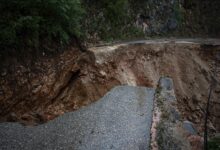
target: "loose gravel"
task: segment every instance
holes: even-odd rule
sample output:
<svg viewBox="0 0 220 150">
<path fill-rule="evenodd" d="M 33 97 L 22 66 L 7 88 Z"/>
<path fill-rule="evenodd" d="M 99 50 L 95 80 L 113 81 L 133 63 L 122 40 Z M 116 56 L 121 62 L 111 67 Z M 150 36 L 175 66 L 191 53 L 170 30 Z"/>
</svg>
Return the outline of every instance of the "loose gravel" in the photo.
<svg viewBox="0 0 220 150">
<path fill-rule="evenodd" d="M 112 149 L 117 150 L 148 150 L 150 142 L 150 132 L 152 121 L 153 102 L 155 91 L 154 89 L 142 87 L 118 86 L 106 94 L 103 98 L 89 106 L 81 109 L 77 111 L 65 114 L 48 123 L 33 127 L 27 127 L 17 123 L 0 123 L 0 150 L 108 150 Z"/>
</svg>

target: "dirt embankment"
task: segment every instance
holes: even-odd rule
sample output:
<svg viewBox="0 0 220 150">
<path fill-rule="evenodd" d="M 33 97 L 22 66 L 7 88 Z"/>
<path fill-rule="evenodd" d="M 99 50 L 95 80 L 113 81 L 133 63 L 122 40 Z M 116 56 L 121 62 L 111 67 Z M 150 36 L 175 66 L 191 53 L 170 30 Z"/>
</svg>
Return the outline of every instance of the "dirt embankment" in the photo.
<svg viewBox="0 0 220 150">
<path fill-rule="evenodd" d="M 99 69 L 95 64 L 95 58 L 93 53 L 89 52 L 83 53 L 76 49 L 73 48 L 60 55 L 54 56 L 52 58 L 48 57 L 42 58 L 30 66 L 16 62 L 12 63 L 10 62 L 7 68 L 1 68 L 0 81 L 0 118 L 1 122 L 8 121 L 16 121 L 29 125 L 33 125 L 46 122 L 53 119 L 58 116 L 63 114 L 63 113 L 76 110 L 97 100 L 113 87 L 120 84 L 116 79 L 103 79 L 101 74 L 99 73 Z M 108 85 L 103 83 L 108 82 Z"/>
<path fill-rule="evenodd" d="M 174 79 L 175 91 L 177 95 L 178 107 L 184 117 L 201 127 L 203 123 L 204 113 L 213 67 L 215 51 L 217 51 L 218 47 L 204 47 L 199 44 L 170 42 L 170 43 L 137 44 L 121 46 L 115 46 L 96 48 L 91 49 L 92 52 L 82 53 L 76 50 L 67 51 L 55 58 L 45 58 L 35 64 L 32 68 L 28 68 L 21 65 L 16 65 L 14 70 L 10 72 L 6 70 L 1 73 L 0 105 L 1 109 L 0 114 L 2 121 L 18 121 L 30 124 L 45 122 L 66 112 L 76 110 L 97 100 L 101 97 L 108 91 L 115 86 L 124 84 L 145 86 L 150 87 L 155 87 L 158 81 L 161 76 L 168 76 Z M 218 100 L 220 97 L 220 88 L 218 84 L 213 93 L 212 99 L 210 128 L 220 131 L 220 103 Z"/>
<path fill-rule="evenodd" d="M 94 49 L 97 64 L 102 65 L 101 69 L 109 76 L 111 75 L 119 80 L 121 84 L 125 84 L 146 86 L 155 87 L 160 77 L 165 76 L 171 77 L 174 81 L 175 91 L 177 95 L 178 107 L 184 117 L 198 125 L 201 131 L 204 120 L 204 113 L 208 95 L 208 93 L 214 68 L 215 53 L 219 50 L 219 46 L 204 46 L 200 44 L 190 43 L 176 43 L 172 42 L 170 43 L 138 44 L 130 46 L 114 47 L 106 47 L 106 51 L 102 48 L 98 49 Z M 220 118 L 220 104 L 219 100 L 220 96 L 219 92 L 220 88 L 219 84 L 215 88 L 212 97 L 210 110 L 211 112 L 210 116 L 212 121 L 209 124 L 210 129 L 216 130 L 220 130 L 219 122 Z M 118 66 L 115 68 L 111 66 Z"/>
</svg>

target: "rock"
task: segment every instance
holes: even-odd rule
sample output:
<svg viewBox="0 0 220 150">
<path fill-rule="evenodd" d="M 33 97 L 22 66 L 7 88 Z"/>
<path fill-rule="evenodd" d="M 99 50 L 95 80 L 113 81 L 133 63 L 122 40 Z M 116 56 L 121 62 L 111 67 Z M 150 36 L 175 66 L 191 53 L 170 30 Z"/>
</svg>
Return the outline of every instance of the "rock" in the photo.
<svg viewBox="0 0 220 150">
<path fill-rule="evenodd" d="M 101 75 L 105 77 L 107 75 L 105 71 L 101 70 L 100 73 Z"/>
<path fill-rule="evenodd" d="M 37 85 L 37 87 L 36 85 L 32 91 L 32 93 L 36 94 L 37 93 L 41 90 L 42 86 L 43 85 Z"/>
<path fill-rule="evenodd" d="M 171 119 L 174 121 L 176 121 L 180 120 L 181 117 L 179 113 L 175 108 L 171 107 L 170 111 L 171 115 Z"/>
<path fill-rule="evenodd" d="M 156 142 L 157 140 L 158 149 L 167 150 L 171 150 L 169 149 L 176 150 L 182 150 L 180 149 L 186 150 L 190 149 L 190 144 L 185 135 L 186 135 L 182 126 L 180 125 L 182 124 L 180 112 L 179 114 L 177 106 L 177 101 L 172 101 L 175 99 L 175 95 L 173 87 L 173 82 L 171 78 L 163 77 L 159 79 L 158 91 L 155 100 L 157 104 L 159 102 L 158 108 L 160 109 L 161 115 L 159 123 L 157 125 L 157 137 Z M 174 99 L 170 98 L 173 97 Z M 187 128 L 188 130 L 188 125 Z"/>
<path fill-rule="evenodd" d="M 175 101 L 176 99 L 173 87 L 173 80 L 170 78 L 166 77 L 162 77 L 161 79 L 160 77 L 159 84 L 160 85 L 158 85 L 161 90 L 161 96 L 167 101 Z"/>
<path fill-rule="evenodd" d="M 150 142 L 150 131 L 152 120 L 153 102 L 155 91 L 154 89 L 139 87 L 121 86 L 115 88 L 108 93 L 99 101 L 87 107 L 81 109 L 77 111 L 65 114 L 45 124 L 33 127 L 25 127 L 16 123 L 4 123 L 0 124 L 0 149 L 9 150 L 13 149 L 20 150 L 33 150 L 37 149 L 44 150 L 59 150 L 63 149 L 86 150 L 108 150 L 113 149 L 122 150 L 120 149 L 129 150 L 136 150 L 134 149 L 148 150 Z"/>
<path fill-rule="evenodd" d="M 159 87 L 163 89 L 161 90 L 172 90 L 173 88 L 173 82 L 171 78 L 166 77 L 162 77 L 161 79 L 160 77 L 159 83 Z"/>
<path fill-rule="evenodd" d="M 195 128 L 194 127 L 193 123 L 189 121 L 184 121 L 183 124 L 183 128 L 189 133 L 193 135 L 197 135 L 197 132 Z"/>
</svg>

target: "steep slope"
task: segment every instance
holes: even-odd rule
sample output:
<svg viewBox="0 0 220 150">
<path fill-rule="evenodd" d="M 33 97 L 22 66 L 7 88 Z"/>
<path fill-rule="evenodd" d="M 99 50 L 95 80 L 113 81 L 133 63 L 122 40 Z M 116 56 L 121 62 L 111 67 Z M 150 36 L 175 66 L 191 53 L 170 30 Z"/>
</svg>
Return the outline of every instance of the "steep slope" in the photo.
<svg viewBox="0 0 220 150">
<path fill-rule="evenodd" d="M 175 89 L 177 96 L 178 106 L 184 117 L 189 120 L 199 125 L 201 130 L 204 118 L 205 107 L 208 96 L 208 90 L 210 86 L 211 76 L 214 70 L 215 52 L 219 50 L 219 46 L 204 46 L 198 41 L 156 41 L 150 42 L 146 44 L 139 44 L 128 46 L 119 46 L 121 45 L 111 47 L 99 48 L 94 49 L 97 63 L 100 64 L 108 76 L 112 74 L 123 84 L 150 86 L 155 87 L 160 76 L 170 76 L 174 81 Z M 219 92 L 219 84 L 215 89 L 212 97 L 211 116 L 216 128 L 211 123 L 209 124 L 213 131 L 216 129 L 219 130 L 219 112 L 220 106 L 218 100 L 220 95 Z M 118 66 L 115 68 L 111 66 Z M 106 71 L 105 68 L 109 68 Z"/>
<path fill-rule="evenodd" d="M 90 48 L 90 51 L 85 53 L 78 52 L 75 50 L 65 52 L 61 55 L 54 58 L 46 58 L 41 60 L 30 70 L 21 65 L 15 65 L 15 69 L 10 72 L 5 71 L 1 73 L 1 91 L 0 95 L 1 117 L 1 121 L 18 121 L 27 124 L 32 124 L 45 122 L 54 118 L 66 112 L 73 111 L 90 104 L 97 100 L 113 87 L 117 85 L 135 85 L 151 87 L 156 87 L 158 79 L 162 76 L 168 76 L 173 78 L 177 97 L 178 107 L 184 117 L 193 122 L 202 130 L 205 107 L 212 74 L 213 74 L 213 67 L 215 52 L 219 51 L 218 40 L 201 40 L 161 40 L 133 42 L 121 44 L 116 44 L 112 46 L 96 47 Z M 211 102 L 211 121 L 209 121 L 209 127 L 212 132 L 219 131 L 220 103 L 218 100 L 220 96 L 219 91 L 219 84 L 213 94 Z"/>
</svg>

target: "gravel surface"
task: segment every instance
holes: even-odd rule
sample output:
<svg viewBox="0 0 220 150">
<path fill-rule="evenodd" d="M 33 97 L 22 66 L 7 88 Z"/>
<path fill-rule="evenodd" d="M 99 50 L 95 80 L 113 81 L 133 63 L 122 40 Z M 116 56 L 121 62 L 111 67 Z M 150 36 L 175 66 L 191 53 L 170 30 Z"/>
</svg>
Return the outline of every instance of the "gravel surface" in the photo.
<svg viewBox="0 0 220 150">
<path fill-rule="evenodd" d="M 33 127 L 26 127 L 16 123 L 4 123 L 0 124 L 0 150 L 73 150 L 106 150 L 110 149 L 121 150 L 148 150 L 150 142 L 150 131 L 152 120 L 153 102 L 155 90 L 153 89 L 141 87 L 121 86 L 115 88 L 108 93 L 99 101 L 77 111 L 65 114 L 45 124 Z"/>
</svg>

